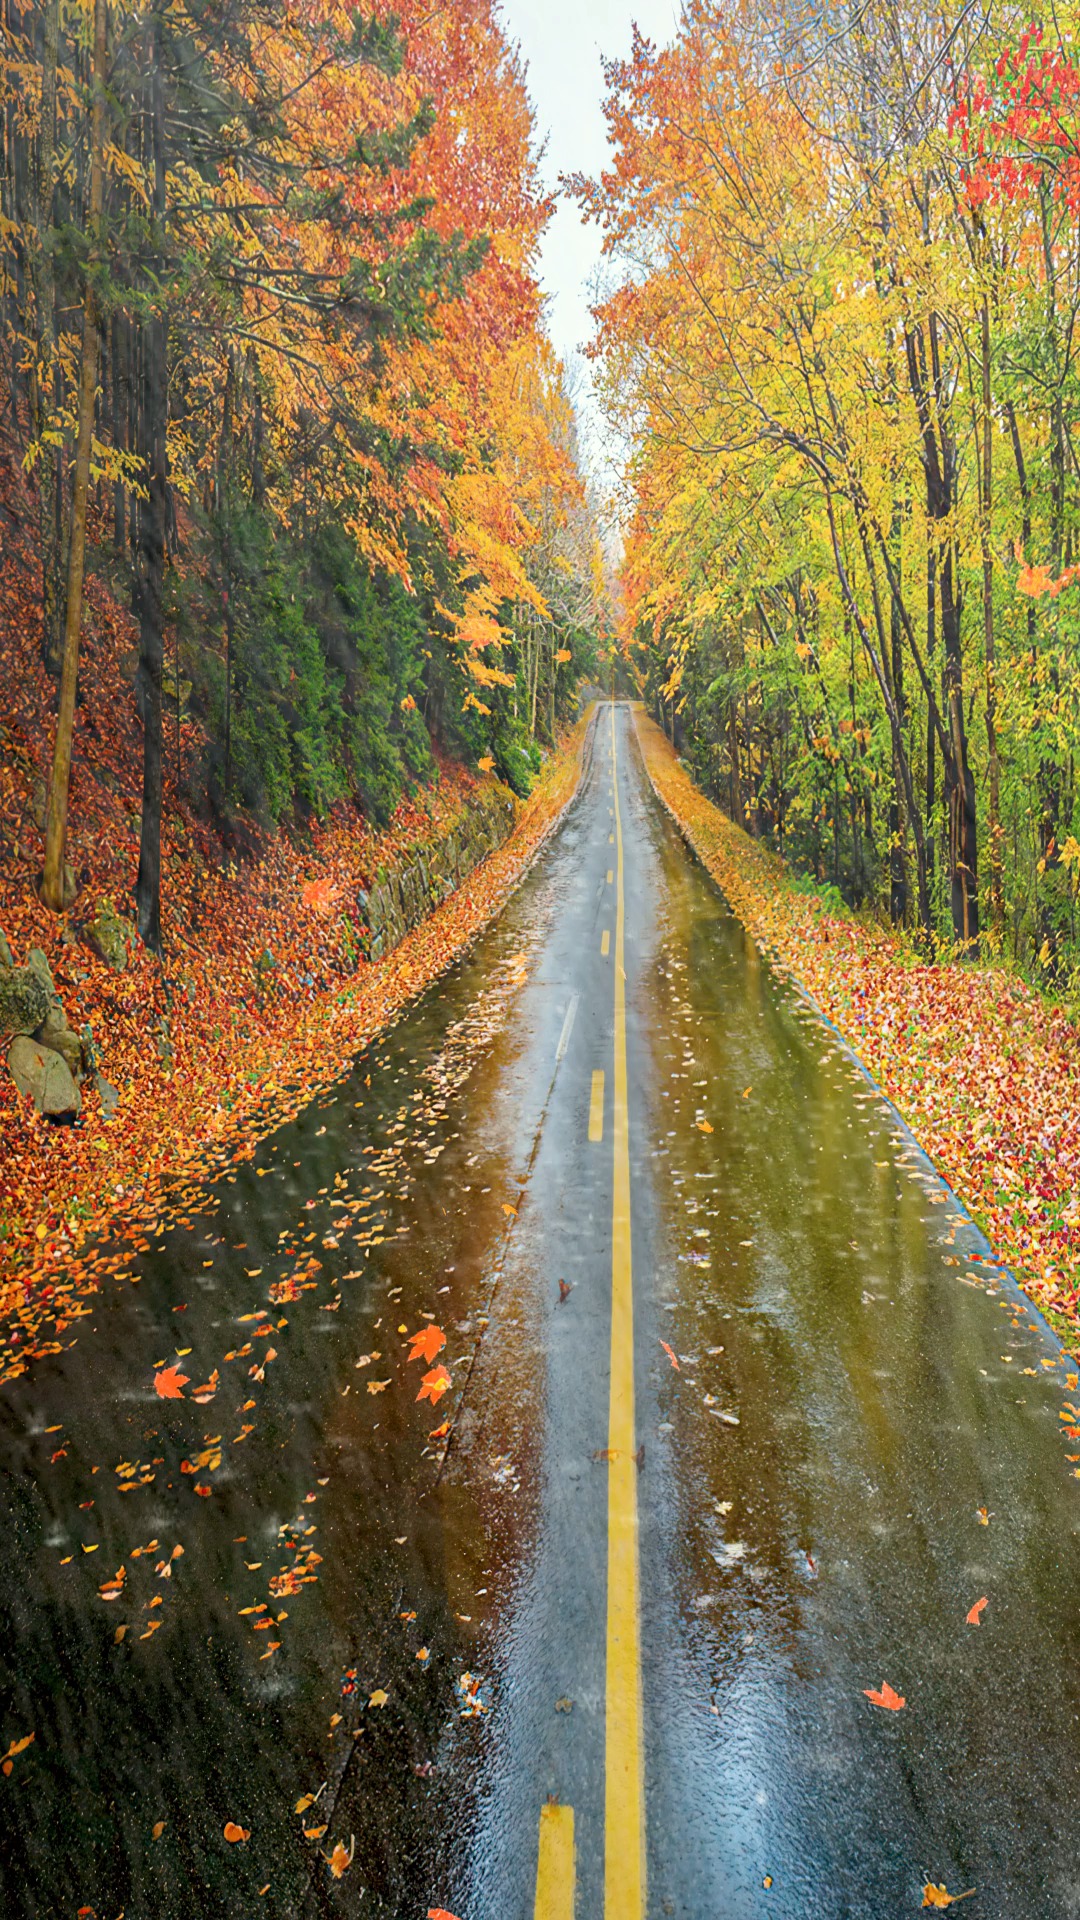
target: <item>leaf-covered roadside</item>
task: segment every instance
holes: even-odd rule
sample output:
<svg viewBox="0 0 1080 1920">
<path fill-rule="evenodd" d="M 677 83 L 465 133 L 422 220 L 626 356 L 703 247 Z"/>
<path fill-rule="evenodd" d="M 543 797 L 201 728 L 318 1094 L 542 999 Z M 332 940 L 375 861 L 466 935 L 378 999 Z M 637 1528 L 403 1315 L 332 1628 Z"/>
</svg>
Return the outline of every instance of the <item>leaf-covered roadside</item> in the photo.
<svg viewBox="0 0 1080 1920">
<path fill-rule="evenodd" d="M 781 970 L 809 992 L 867 1066 L 1037 1307 L 1053 1316 L 1072 1343 L 1080 1336 L 1080 1247 L 1076 1232 L 1080 1203 L 1080 1034 L 1065 1013 L 1002 969 L 921 962 L 899 934 L 829 907 L 796 886 L 780 858 L 738 828 L 694 786 L 662 732 L 640 709 L 636 715 L 638 739 L 653 788 L 754 939 Z"/>
<path fill-rule="evenodd" d="M 0 1162 L 4 1169 L 4 1276 L 0 1286 L 0 1381 L 20 1374 L 35 1354 L 58 1350 L 105 1272 L 125 1263 L 130 1253 L 83 1252 L 105 1228 L 124 1231 L 129 1249 L 147 1246 L 144 1235 L 170 1218 L 169 1193 L 254 1152 L 255 1143 L 347 1071 L 355 1052 L 456 958 L 502 905 L 576 790 L 588 721 L 583 719 L 552 756 L 508 839 L 381 963 L 360 960 L 339 914 L 328 910 L 346 884 L 354 894 L 363 877 L 399 860 L 413 842 L 450 827 L 471 779 L 459 769 L 395 816 L 389 833 L 377 836 L 361 823 L 329 823 L 305 852 L 281 838 L 259 866 L 211 872 L 199 862 L 190 863 L 190 896 L 178 904 L 177 958 L 170 990 L 159 963 L 140 948 L 125 973 L 113 974 L 81 946 L 63 946 L 51 919 L 30 893 L 7 918 L 13 946 L 45 945 L 73 1025 L 109 1035 L 102 1066 L 122 1095 L 111 1120 L 91 1096 L 78 1129 L 52 1129 L 5 1087 L 0 1095 Z M 268 946 L 275 955 L 274 989 L 260 993 L 251 963 Z"/>
</svg>

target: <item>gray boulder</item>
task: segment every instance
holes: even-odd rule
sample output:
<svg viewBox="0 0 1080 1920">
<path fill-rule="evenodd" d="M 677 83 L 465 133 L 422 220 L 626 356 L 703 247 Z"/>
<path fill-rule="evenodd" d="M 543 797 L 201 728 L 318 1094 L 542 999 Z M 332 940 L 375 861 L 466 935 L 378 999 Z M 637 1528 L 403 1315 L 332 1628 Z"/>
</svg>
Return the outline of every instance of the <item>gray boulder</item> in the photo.
<svg viewBox="0 0 1080 1920">
<path fill-rule="evenodd" d="M 91 1083 L 99 1094 L 103 1118 L 107 1121 L 111 1119 L 120 1099 L 119 1091 L 96 1069 L 91 1073 Z"/>
<path fill-rule="evenodd" d="M 76 1078 L 81 1078 L 83 1066 L 83 1047 L 79 1036 L 70 1028 L 64 1008 L 56 989 L 46 955 L 41 949 L 32 949 L 27 953 L 26 970 L 34 974 L 46 992 L 48 999 L 48 1010 L 44 1019 L 34 1030 L 34 1038 L 62 1056 L 71 1074 Z"/>
<path fill-rule="evenodd" d="M 20 1036 L 13 1040 L 8 1051 L 8 1067 L 21 1095 L 32 1097 L 37 1111 L 51 1119 L 74 1119 L 81 1110 L 81 1095 L 73 1077 L 62 1055 L 39 1041 Z"/>
</svg>

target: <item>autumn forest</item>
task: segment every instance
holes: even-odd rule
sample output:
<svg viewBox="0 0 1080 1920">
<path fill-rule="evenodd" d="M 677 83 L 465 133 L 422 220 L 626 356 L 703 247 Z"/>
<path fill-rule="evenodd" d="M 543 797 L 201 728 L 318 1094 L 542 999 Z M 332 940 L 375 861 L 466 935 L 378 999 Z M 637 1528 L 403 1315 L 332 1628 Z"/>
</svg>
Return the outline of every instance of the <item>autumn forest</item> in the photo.
<svg viewBox="0 0 1080 1920">
<path fill-rule="evenodd" d="M 76 7 L 52 0 L 6 10 L 2 249 L 7 430 L 36 499 L 42 665 L 60 693 L 49 797 L 43 895 L 62 909 L 69 779 L 85 582 L 98 574 L 137 622 L 134 692 L 143 739 L 137 918 L 141 940 L 161 949 L 161 816 L 187 800 L 228 828 L 237 813 L 264 823 L 322 815 L 346 797 L 384 825 L 404 793 L 434 777 L 432 746 L 525 792 L 593 654 L 601 583 L 595 522 L 578 463 L 574 416 L 563 372 L 544 335 L 534 252 L 548 213 L 522 71 L 488 0 L 433 12 L 419 5 L 368 15 L 320 3 Z"/>
<path fill-rule="evenodd" d="M 612 269 L 598 323 L 609 402 L 631 445 L 625 583 L 627 629 L 657 714 L 730 815 L 854 905 L 869 904 L 915 932 L 924 948 L 1001 956 L 1061 988 L 1077 969 L 1078 511 L 1076 428 L 1080 297 L 1080 69 L 1072 39 L 1004 7 L 913 10 L 884 3 L 804 9 L 689 0 L 675 45 L 608 68 L 611 170 L 577 186 L 584 209 L 604 222 Z"/>
<path fill-rule="evenodd" d="M 1080 1667 L 1080 13 L 1033 22 L 1003 0 L 135 0 L 2 0 L 0 152 L 0 1539 L 0 1908 L 5 1920 L 527 1920 L 842 1920 L 964 1905 L 974 1920 L 1066 1920 L 1077 1908 Z"/>
</svg>

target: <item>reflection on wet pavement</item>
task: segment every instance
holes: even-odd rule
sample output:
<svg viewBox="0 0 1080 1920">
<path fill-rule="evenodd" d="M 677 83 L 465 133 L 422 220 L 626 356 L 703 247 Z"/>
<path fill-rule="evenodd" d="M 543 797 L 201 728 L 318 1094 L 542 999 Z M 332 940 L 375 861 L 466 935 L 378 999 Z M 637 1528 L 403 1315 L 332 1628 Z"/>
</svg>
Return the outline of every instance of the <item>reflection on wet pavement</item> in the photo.
<svg viewBox="0 0 1080 1920">
<path fill-rule="evenodd" d="M 579 1920 L 602 1912 L 607 1376 L 611 1209 L 610 1136 L 589 1142 L 591 1086 L 611 1054 L 609 763 L 600 751 L 582 799 L 499 925 L 343 1079 L 204 1194 L 192 1186 L 140 1253 L 123 1248 L 66 1347 L 5 1386 L 0 1411 L 5 1553 L 0 1569 L 4 1914 L 136 1920 L 318 1914 L 517 1920 L 532 1915 L 539 1810 L 551 1796 L 575 1808 Z M 649 1913 L 721 1920 L 892 1915 L 920 1907 L 924 1883 L 978 1889 L 968 1909 L 1002 1920 L 1066 1920 L 1080 1911 L 1071 1833 L 1079 1803 L 1080 1379 L 829 1030 L 769 971 L 652 803 L 620 717 L 620 776 L 627 859 L 627 956 Z"/>
</svg>

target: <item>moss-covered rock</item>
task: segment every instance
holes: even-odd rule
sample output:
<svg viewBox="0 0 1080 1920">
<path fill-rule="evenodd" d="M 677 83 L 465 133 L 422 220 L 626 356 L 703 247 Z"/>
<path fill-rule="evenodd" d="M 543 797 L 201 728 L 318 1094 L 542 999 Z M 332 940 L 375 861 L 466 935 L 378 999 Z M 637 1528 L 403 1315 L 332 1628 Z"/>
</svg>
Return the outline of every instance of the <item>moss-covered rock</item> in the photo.
<svg viewBox="0 0 1080 1920">
<path fill-rule="evenodd" d="M 84 924 L 81 931 L 86 944 L 114 971 L 126 970 L 135 936 L 131 923 L 118 913 L 111 898 L 100 901 L 92 919 Z"/>
<path fill-rule="evenodd" d="M 14 967 L 0 966 L 0 1041 L 9 1041 L 17 1035 L 32 1036 L 48 1015 L 50 1008 L 49 990 L 37 973 L 29 967 Z"/>
</svg>

